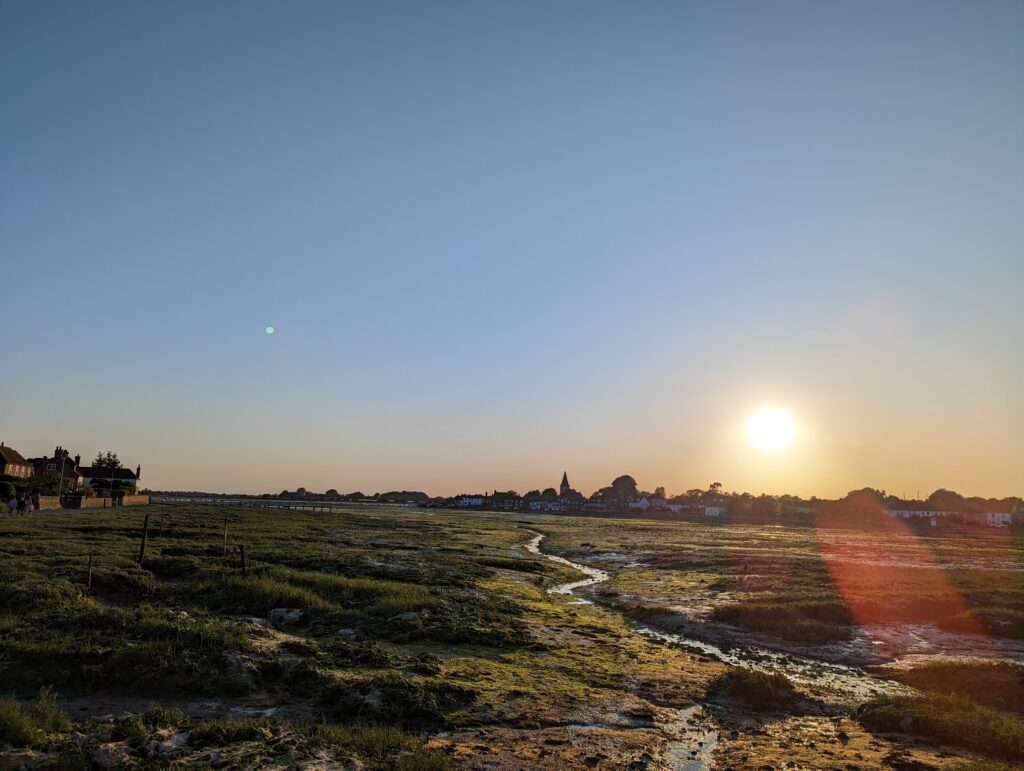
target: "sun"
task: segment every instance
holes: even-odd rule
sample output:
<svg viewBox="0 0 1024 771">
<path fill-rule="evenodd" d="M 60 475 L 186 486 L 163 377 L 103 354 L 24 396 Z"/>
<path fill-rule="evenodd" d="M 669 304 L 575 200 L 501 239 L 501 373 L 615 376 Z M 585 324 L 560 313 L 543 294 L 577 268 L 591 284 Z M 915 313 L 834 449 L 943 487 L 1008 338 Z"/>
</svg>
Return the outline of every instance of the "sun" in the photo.
<svg viewBox="0 0 1024 771">
<path fill-rule="evenodd" d="M 778 409 L 763 409 L 754 413 L 750 418 L 747 425 L 747 436 L 752 445 L 762 450 L 769 451 L 781 450 L 791 444 L 796 434 L 796 427 L 790 416 Z"/>
</svg>

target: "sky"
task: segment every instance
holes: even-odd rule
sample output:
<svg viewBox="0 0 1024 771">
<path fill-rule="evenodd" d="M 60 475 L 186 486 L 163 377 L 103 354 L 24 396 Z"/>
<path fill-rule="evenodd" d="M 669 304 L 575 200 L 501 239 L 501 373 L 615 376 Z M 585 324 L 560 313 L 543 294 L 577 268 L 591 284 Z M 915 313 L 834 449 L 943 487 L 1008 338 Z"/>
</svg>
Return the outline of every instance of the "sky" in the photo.
<svg viewBox="0 0 1024 771">
<path fill-rule="evenodd" d="M 563 470 L 585 494 L 628 472 L 644 487 L 680 491 L 720 481 L 726 490 L 832 496 L 867 485 L 910 496 L 944 486 L 970 496 L 1024 494 L 1024 4 L 1018 2 L 514 2 L 0 2 L 0 354 L 0 440 L 32 457 L 61 445 L 88 458 L 111 448 L 154 489 L 250 492 L 419 489 L 434 494 L 557 486 Z M 774 453 L 751 446 L 743 431 L 749 414 L 765 405 L 783 409 L 797 427 L 793 444 Z"/>
</svg>

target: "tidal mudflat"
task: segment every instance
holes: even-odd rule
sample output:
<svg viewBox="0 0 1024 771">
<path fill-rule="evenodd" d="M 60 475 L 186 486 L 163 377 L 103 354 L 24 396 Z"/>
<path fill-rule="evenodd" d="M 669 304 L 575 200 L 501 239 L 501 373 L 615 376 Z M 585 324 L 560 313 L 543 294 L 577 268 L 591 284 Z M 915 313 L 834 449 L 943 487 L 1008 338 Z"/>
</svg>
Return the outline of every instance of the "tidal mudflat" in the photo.
<svg viewBox="0 0 1024 771">
<path fill-rule="evenodd" d="M 182 504 L 151 508 L 145 554 L 139 563 L 144 514 L 129 509 L 0 521 L 0 761 L 7 766 L 89 768 L 140 765 L 223 767 L 700 769 L 705 768 L 1011 768 L 1024 760 L 1019 642 L 1024 598 L 1019 545 L 1007 533 L 941 540 L 916 533 L 773 527 L 355 507 L 329 513 Z"/>
</svg>

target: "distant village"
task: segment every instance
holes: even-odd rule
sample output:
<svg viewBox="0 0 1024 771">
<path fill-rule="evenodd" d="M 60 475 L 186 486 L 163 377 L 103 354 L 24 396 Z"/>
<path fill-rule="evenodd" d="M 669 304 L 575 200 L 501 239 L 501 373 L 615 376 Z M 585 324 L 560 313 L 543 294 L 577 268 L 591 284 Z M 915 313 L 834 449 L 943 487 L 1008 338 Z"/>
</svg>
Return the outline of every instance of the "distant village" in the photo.
<svg viewBox="0 0 1024 771">
<path fill-rule="evenodd" d="M 340 493 L 334 489 L 319 493 L 302 488 L 257 496 L 216 496 L 221 497 L 320 503 L 358 502 L 417 505 L 421 507 L 480 510 L 503 512 L 533 512 L 662 518 L 726 520 L 758 522 L 827 522 L 863 524 L 890 519 L 906 520 L 917 526 L 946 528 L 981 526 L 1001 528 L 1024 523 L 1024 503 L 1020 497 L 996 498 L 964 497 L 950 490 L 938 489 L 924 500 L 907 500 L 870 487 L 856 490 L 839 499 L 802 498 L 790 495 L 756 495 L 723 491 L 721 483 L 715 482 L 705 488 L 691 489 L 676 495 L 668 495 L 662 486 L 648 492 L 639 488 L 634 478 L 628 475 L 619 476 L 608 485 L 587 496 L 572 487 L 567 472 L 563 472 L 559 486 L 520 494 L 514 490 L 470 493 L 447 497 L 432 497 L 422 491 L 394 491 L 369 495 L 362 492 Z"/>
<path fill-rule="evenodd" d="M 433 497 L 422 491 L 394 491 L 369 495 L 362 492 L 342 493 L 332 488 L 321 494 L 301 488 L 276 494 L 253 495 L 166 491 L 154 495 L 173 497 L 327 503 L 352 502 L 415 505 L 420 507 L 483 510 L 502 512 L 530 512 L 749 521 L 830 521 L 869 524 L 872 520 L 901 519 L 925 527 L 985 526 L 1003 528 L 1024 523 L 1024 502 L 1020 497 L 996 498 L 968 497 L 940 488 L 924 499 L 907 500 L 873 488 L 856 489 L 840 499 L 801 498 L 796 496 L 725 492 L 719 482 L 671 496 L 660 486 L 651 491 L 641 490 L 632 476 L 623 475 L 588 496 L 573 488 L 565 470 L 557 487 L 531 490 L 522 495 L 513 490 L 461 494 L 449 497 Z M 28 458 L 0 440 L 0 492 L 8 484 L 7 494 L 32 496 L 38 508 L 81 508 L 149 502 L 141 486 L 141 464 L 133 470 L 124 466 L 114 452 L 98 453 L 91 465 L 82 465 L 82 457 L 58 445 L 50 455 Z"/>
<path fill-rule="evenodd" d="M 91 465 L 83 465 L 81 455 L 71 455 L 70 451 L 58 445 L 51 454 L 27 458 L 16 449 L 0 440 L 0 496 L 5 504 L 10 497 L 19 500 L 31 499 L 34 509 L 59 508 L 86 508 L 144 503 L 139 494 L 141 490 L 141 465 L 137 465 L 134 471 L 123 466 L 116 453 L 110 451 L 98 453 Z"/>
</svg>

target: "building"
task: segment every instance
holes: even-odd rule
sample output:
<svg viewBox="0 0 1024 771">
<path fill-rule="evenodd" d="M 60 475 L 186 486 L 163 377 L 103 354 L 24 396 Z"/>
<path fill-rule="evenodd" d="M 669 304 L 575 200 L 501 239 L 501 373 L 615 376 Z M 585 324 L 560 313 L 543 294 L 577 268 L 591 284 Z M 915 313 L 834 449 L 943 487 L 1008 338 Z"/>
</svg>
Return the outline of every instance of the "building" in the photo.
<svg viewBox="0 0 1024 771">
<path fill-rule="evenodd" d="M 529 508 L 531 511 L 556 512 L 562 511 L 560 503 L 549 501 L 538 501 L 530 501 Z"/>
<path fill-rule="evenodd" d="M 721 506 L 704 506 L 704 512 L 705 516 L 714 517 L 719 517 L 725 512 L 725 508 Z"/>
<path fill-rule="evenodd" d="M 127 487 L 136 490 L 141 476 L 141 466 L 138 466 L 135 472 L 125 468 L 87 467 L 82 467 L 78 469 L 82 477 L 82 483 L 101 490 L 106 488 Z"/>
<path fill-rule="evenodd" d="M 38 477 L 47 474 L 61 474 L 66 481 L 81 484 L 84 479 L 79 469 L 81 457 L 77 455 L 71 458 L 67 449 L 57 446 L 52 457 L 32 458 L 29 462 L 34 466 L 34 474 Z"/>
<path fill-rule="evenodd" d="M 0 475 L 4 475 L 23 479 L 32 477 L 34 473 L 33 465 L 14 449 L 0 442 Z"/>
<path fill-rule="evenodd" d="M 892 509 L 885 510 L 889 516 L 908 520 L 928 519 L 934 527 L 941 521 L 970 524 L 985 525 L 991 527 L 1009 527 L 1012 523 L 1012 512 L 956 510 L 936 510 L 909 508 Z M 965 505 L 964 510 L 970 507 Z"/>
<path fill-rule="evenodd" d="M 485 496 L 481 494 L 464 494 L 456 497 L 457 506 L 464 508 L 478 508 L 484 505 Z"/>
<path fill-rule="evenodd" d="M 1012 523 L 1012 512 L 986 512 L 975 515 L 979 521 L 991 527 L 1009 527 Z"/>
<path fill-rule="evenodd" d="M 498 510 L 507 511 L 517 510 L 522 508 L 523 498 L 513 491 L 502 492 L 495 490 L 491 496 L 493 508 Z"/>
<path fill-rule="evenodd" d="M 646 497 L 641 497 L 640 499 L 628 502 L 628 507 L 631 509 L 637 509 L 642 511 L 646 511 L 650 507 L 650 503 Z"/>
<path fill-rule="evenodd" d="M 557 511 L 574 513 L 578 512 L 582 512 L 585 501 L 585 497 L 580 493 L 571 487 L 567 476 L 567 472 L 563 470 L 563 477 L 559 489 L 559 495 L 557 503 Z"/>
</svg>

